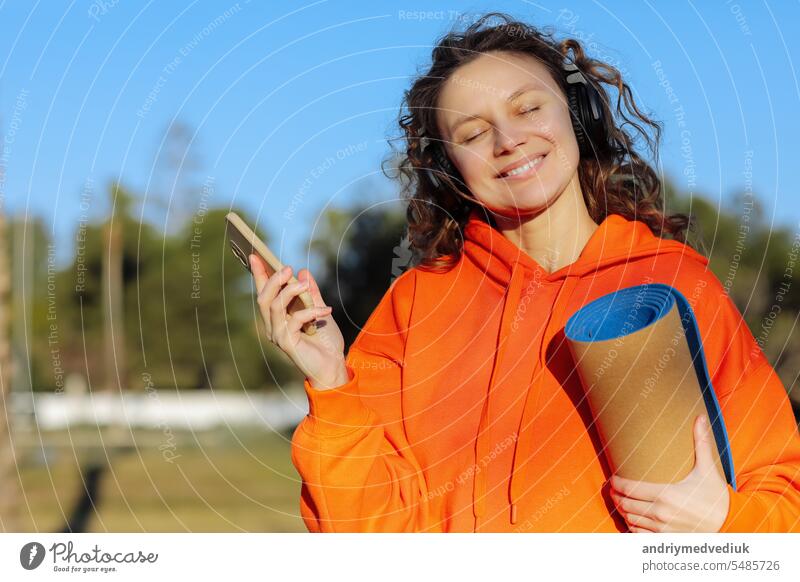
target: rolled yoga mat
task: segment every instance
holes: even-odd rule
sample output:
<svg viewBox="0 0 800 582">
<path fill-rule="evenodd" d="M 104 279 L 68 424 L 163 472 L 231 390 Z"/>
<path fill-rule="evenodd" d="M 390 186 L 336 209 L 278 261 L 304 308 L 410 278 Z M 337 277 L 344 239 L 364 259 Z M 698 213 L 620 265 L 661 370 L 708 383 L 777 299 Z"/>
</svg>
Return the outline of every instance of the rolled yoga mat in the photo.
<svg viewBox="0 0 800 582">
<path fill-rule="evenodd" d="M 630 479 L 664 483 L 680 482 L 694 467 L 693 423 L 696 416 L 705 413 L 711 424 L 718 451 L 717 468 L 730 485 L 736 489 L 731 453 L 723 418 L 710 380 L 696 319 L 686 298 L 670 285 L 651 283 L 619 290 L 592 301 L 570 317 L 565 328 L 567 340 L 607 457 L 614 473 Z"/>
</svg>

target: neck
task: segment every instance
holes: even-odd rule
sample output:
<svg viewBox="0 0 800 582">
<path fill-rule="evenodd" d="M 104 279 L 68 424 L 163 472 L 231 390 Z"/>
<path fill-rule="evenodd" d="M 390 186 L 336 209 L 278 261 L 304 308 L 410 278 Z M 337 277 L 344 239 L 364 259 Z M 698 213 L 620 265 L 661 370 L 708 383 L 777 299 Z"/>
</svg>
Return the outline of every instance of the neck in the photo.
<svg viewBox="0 0 800 582">
<path fill-rule="evenodd" d="M 551 205 L 538 214 L 517 218 L 494 215 L 498 230 L 531 257 L 549 273 L 556 271 L 575 262 L 598 225 L 591 217 L 586 207 L 577 172 L 566 188 Z"/>
</svg>

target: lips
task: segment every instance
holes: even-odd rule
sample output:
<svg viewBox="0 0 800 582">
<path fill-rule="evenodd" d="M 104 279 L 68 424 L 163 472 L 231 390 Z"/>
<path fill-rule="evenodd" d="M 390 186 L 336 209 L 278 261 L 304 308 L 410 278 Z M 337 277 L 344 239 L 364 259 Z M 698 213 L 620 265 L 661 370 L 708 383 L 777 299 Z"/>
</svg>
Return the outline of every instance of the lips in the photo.
<svg viewBox="0 0 800 582">
<path fill-rule="evenodd" d="M 511 178 L 517 175 L 528 173 L 532 169 L 534 169 L 539 166 L 546 155 L 546 153 L 540 153 L 527 156 L 507 166 L 500 171 L 496 177 L 499 179 Z"/>
</svg>

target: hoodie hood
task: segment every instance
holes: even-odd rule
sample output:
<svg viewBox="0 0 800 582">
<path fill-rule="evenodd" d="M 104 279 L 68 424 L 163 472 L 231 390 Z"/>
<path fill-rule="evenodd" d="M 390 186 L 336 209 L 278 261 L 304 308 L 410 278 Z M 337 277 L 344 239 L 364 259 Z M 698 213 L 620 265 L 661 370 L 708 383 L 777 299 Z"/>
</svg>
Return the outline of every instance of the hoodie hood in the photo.
<svg viewBox="0 0 800 582">
<path fill-rule="evenodd" d="M 517 503 L 526 480 L 519 466 L 520 459 L 527 459 L 534 445 L 528 428 L 536 411 L 533 404 L 537 399 L 539 371 L 544 367 L 545 352 L 548 342 L 571 314 L 565 312 L 574 291 L 583 276 L 591 276 L 603 270 L 639 259 L 669 253 L 682 253 L 706 265 L 707 259 L 685 244 L 655 236 L 644 222 L 627 219 L 619 214 L 609 214 L 599 225 L 587 242 L 576 261 L 552 273 L 547 272 L 540 264 L 482 218 L 479 209 L 473 209 L 465 228 L 464 257 L 505 290 L 497 344 L 493 361 L 490 384 L 483 404 L 476 443 L 476 460 L 484 458 L 492 445 L 488 429 L 491 395 L 497 381 L 508 339 L 526 280 L 534 277 L 544 286 L 552 286 L 556 289 L 552 308 L 541 315 L 546 319 L 535 372 L 527 388 L 514 451 L 508 491 L 510 524 L 517 522 Z M 477 472 L 473 486 L 473 510 L 476 521 L 485 514 L 486 472 Z"/>
</svg>

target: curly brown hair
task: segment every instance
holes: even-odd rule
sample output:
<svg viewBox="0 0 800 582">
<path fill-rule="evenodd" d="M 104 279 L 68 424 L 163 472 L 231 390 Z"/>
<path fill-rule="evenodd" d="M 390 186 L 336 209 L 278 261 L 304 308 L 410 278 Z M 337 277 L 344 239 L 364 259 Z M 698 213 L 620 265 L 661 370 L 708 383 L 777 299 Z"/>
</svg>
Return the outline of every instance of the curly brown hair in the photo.
<svg viewBox="0 0 800 582">
<path fill-rule="evenodd" d="M 593 156 L 581 156 L 578 167 L 579 180 L 590 216 L 599 224 L 608 214 L 619 214 L 629 219 L 642 221 L 658 236 L 687 242 L 687 235 L 694 227 L 693 218 L 685 214 L 665 214 L 661 183 L 654 168 L 632 148 L 637 134 L 643 138 L 654 160 L 658 161 L 658 145 L 661 137 L 662 125 L 641 112 L 619 70 L 611 65 L 587 56 L 580 42 L 572 38 L 556 41 L 552 28 L 538 29 L 498 11 L 483 15 L 462 31 L 452 30 L 439 40 L 432 52 L 432 64 L 427 72 L 418 76 L 404 95 L 399 120 L 405 151 L 400 152 L 395 171 L 402 184 L 402 197 L 407 200 L 408 235 L 416 263 L 434 271 L 446 271 L 453 267 L 461 256 L 463 241 L 460 235 L 476 202 L 459 193 L 459 183 L 465 187 L 457 170 L 451 175 L 437 176 L 439 185 L 424 171 L 435 163 L 428 148 L 422 146 L 421 138 L 443 144 L 436 120 L 437 102 L 444 83 L 460 67 L 488 52 L 514 52 L 535 57 L 545 66 L 566 96 L 567 86 L 562 67 L 567 57 L 574 62 L 600 95 L 609 132 L 607 146 Z M 611 110 L 608 94 L 602 84 L 615 87 L 618 92 L 615 121 Z M 502 22 L 496 26 L 488 23 L 498 17 Z M 634 131 L 630 136 L 626 126 Z M 646 128 L 653 132 L 652 138 Z"/>
</svg>

